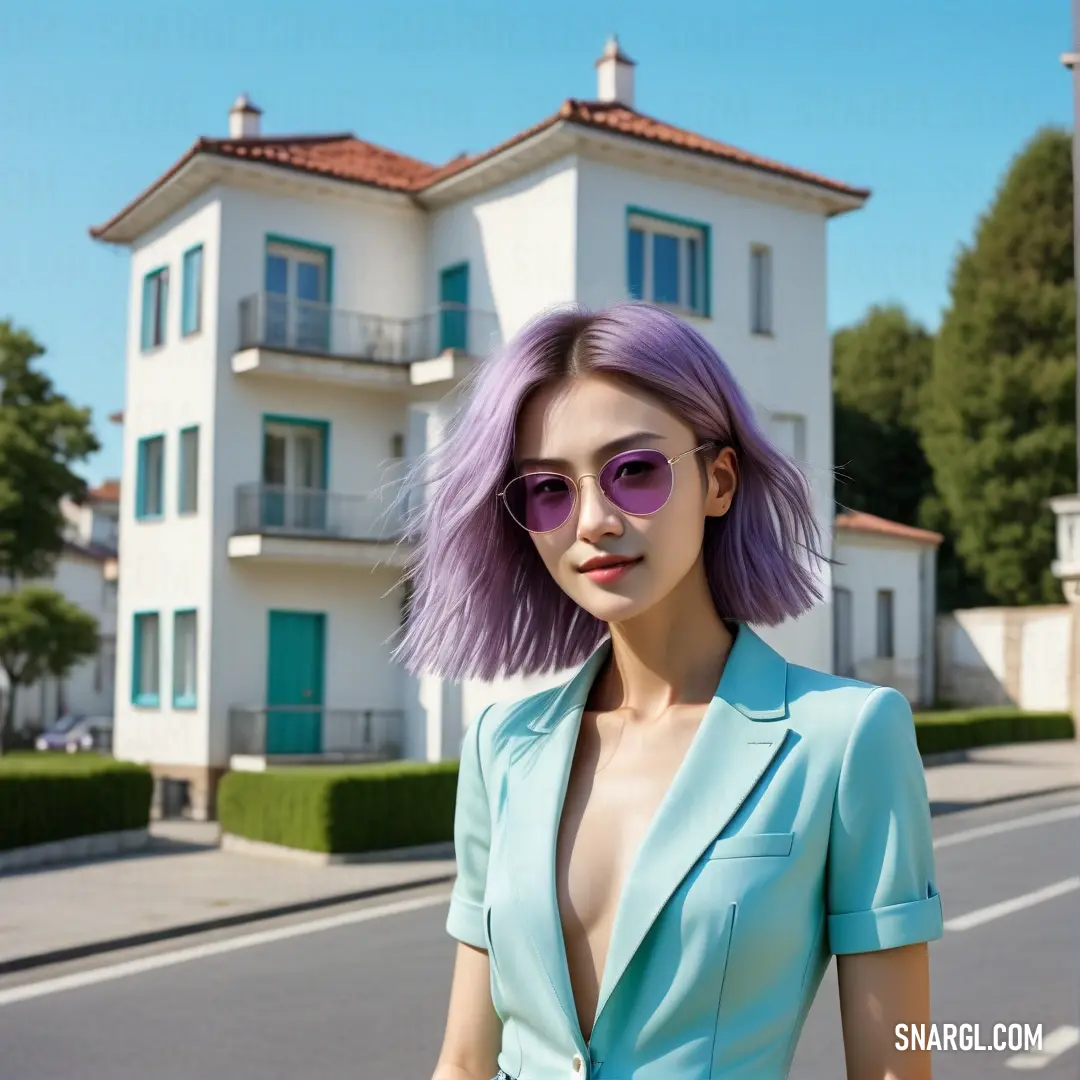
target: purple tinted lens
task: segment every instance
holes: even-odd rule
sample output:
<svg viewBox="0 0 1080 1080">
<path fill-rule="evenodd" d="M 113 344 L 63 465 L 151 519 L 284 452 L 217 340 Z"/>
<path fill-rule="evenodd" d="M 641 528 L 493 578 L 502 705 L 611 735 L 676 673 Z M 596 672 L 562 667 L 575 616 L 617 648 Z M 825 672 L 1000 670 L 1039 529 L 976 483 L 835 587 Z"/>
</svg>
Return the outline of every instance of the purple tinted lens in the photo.
<svg viewBox="0 0 1080 1080">
<path fill-rule="evenodd" d="M 657 450 L 646 449 L 630 451 L 617 455 L 605 465 L 598 478 L 600 487 L 608 499 L 621 510 L 632 515 L 650 515 L 661 509 L 670 495 L 672 487 L 672 469 L 665 455 Z"/>
<path fill-rule="evenodd" d="M 553 530 L 565 523 L 572 511 L 575 499 L 573 485 L 567 477 L 552 473 L 528 473 L 515 478 L 506 488 L 504 497 L 508 510 L 518 524 L 530 532 L 545 532 Z"/>
</svg>

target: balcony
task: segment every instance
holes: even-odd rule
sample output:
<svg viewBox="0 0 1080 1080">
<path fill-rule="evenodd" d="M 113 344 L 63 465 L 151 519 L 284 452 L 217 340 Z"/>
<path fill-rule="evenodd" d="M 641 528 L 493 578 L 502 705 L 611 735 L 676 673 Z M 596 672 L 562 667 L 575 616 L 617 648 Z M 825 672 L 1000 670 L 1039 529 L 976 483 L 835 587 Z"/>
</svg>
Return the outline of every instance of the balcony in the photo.
<svg viewBox="0 0 1080 1080">
<path fill-rule="evenodd" d="M 293 488 L 259 483 L 240 484 L 235 493 L 235 528 L 227 543 L 230 558 L 273 562 L 365 566 L 382 565 L 401 566 L 406 553 L 402 537 L 402 524 L 392 504 L 399 487 L 395 480 L 379 492 L 360 495 L 343 495 L 322 490 Z"/>
<path fill-rule="evenodd" d="M 276 764 L 316 762 L 323 763 L 391 760 L 401 756 L 404 714 L 401 710 L 371 709 L 347 709 L 318 706 L 241 706 L 230 708 L 228 719 L 228 752 L 232 768 L 254 771 Z"/>
<path fill-rule="evenodd" d="M 238 349 L 231 362 L 234 373 L 300 378 L 370 389 L 404 390 L 414 386 L 456 381 L 466 374 L 474 359 L 485 356 L 500 343 L 498 321 L 494 314 L 454 304 L 442 304 L 437 311 L 411 318 L 392 318 L 334 309 L 324 304 L 261 292 L 240 301 Z"/>
</svg>

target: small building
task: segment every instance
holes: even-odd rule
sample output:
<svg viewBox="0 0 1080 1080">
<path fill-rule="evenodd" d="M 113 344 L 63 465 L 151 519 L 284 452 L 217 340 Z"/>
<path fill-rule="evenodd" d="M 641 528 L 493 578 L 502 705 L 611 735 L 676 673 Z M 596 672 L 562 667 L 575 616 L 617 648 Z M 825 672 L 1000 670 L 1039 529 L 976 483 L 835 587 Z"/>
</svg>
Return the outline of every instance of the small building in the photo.
<svg viewBox="0 0 1080 1080">
<path fill-rule="evenodd" d="M 49 726 L 64 714 L 112 715 L 114 700 L 115 643 L 117 600 L 117 523 L 120 493 L 118 482 L 112 479 L 90 490 L 87 500 L 80 506 L 66 500 L 60 505 L 66 522 L 65 543 L 51 579 L 44 581 L 98 621 L 100 643 L 98 653 L 75 667 L 64 678 L 47 677 L 30 686 L 19 686 L 16 693 L 15 730 L 36 730 Z M 0 701 L 6 706 L 8 687 L 5 673 L 0 668 Z"/>
<path fill-rule="evenodd" d="M 833 670 L 837 674 L 899 689 L 914 706 L 931 706 L 935 700 L 935 673 L 936 573 L 937 551 L 943 539 L 941 534 L 884 519 L 867 513 L 848 511 L 835 517 L 833 584 Z"/>
</svg>

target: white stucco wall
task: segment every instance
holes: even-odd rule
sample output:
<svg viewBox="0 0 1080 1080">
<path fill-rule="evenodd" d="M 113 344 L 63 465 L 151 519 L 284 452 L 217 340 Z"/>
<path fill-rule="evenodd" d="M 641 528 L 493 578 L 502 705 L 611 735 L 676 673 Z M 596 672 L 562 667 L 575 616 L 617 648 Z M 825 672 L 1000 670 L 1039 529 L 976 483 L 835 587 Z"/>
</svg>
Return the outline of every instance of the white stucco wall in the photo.
<svg viewBox="0 0 1080 1080">
<path fill-rule="evenodd" d="M 221 643 L 211 690 L 214 721 L 209 749 L 211 763 L 226 764 L 226 720 L 230 706 L 265 705 L 268 677 L 269 612 L 273 610 L 321 613 L 325 615 L 325 654 L 323 702 L 329 709 L 405 709 L 407 705 L 403 673 L 388 663 L 389 640 L 399 626 L 401 598 L 395 587 L 396 573 L 392 570 L 275 564 L 234 566 L 218 596 L 218 615 L 213 634 Z"/>
<path fill-rule="evenodd" d="M 988 608 L 957 610 L 938 619 L 937 654 L 941 698 L 958 706 L 1014 705 L 1026 710 L 1068 711 L 1071 706 L 1076 611 L 1067 604 L 1020 608 Z"/>
<path fill-rule="evenodd" d="M 576 271 L 577 159 L 570 156 L 533 173 L 432 213 L 430 223 L 430 255 L 425 285 L 429 307 L 436 303 L 440 269 L 462 262 L 469 263 L 469 305 L 481 311 L 496 312 L 504 342 L 541 311 L 554 305 L 571 302 L 576 298 Z"/>
<path fill-rule="evenodd" d="M 120 511 L 120 575 L 117 647 L 114 751 L 121 758 L 197 765 L 205 759 L 207 715 L 205 695 L 200 693 L 197 710 L 172 709 L 172 624 L 174 611 L 195 608 L 199 620 L 198 669 L 201 684 L 209 662 L 208 638 L 204 631 L 211 614 L 210 546 L 212 525 L 210 487 L 217 358 L 219 264 L 221 252 L 219 192 L 210 191 L 142 239 L 133 251 L 127 322 L 127 364 L 124 409 L 124 456 Z M 158 611 L 161 641 L 159 707 L 149 708 L 132 705 L 133 616 L 140 611 Z M 138 441 L 143 437 L 164 434 L 164 518 L 140 522 L 135 516 Z M 145 354 L 140 347 L 143 275 L 165 264 L 170 270 L 165 345 Z M 181 339 L 182 260 L 185 250 L 203 244 L 202 330 Z M 177 516 L 180 429 L 199 426 L 199 513 L 183 517 Z"/>
<path fill-rule="evenodd" d="M 323 611 L 327 617 L 324 702 L 332 708 L 404 708 L 402 674 L 389 664 L 386 640 L 398 624 L 400 597 L 381 597 L 397 580 L 392 571 L 279 564 L 241 565 L 228 557 L 227 544 L 236 522 L 236 488 L 261 478 L 263 416 L 269 413 L 329 423 L 328 488 L 332 496 L 367 495 L 389 482 L 393 436 L 409 434 L 405 395 L 233 374 L 229 363 L 238 341 L 240 300 L 262 289 L 267 233 L 333 248 L 333 308 L 391 318 L 412 318 L 425 312 L 426 222 L 419 209 L 382 200 L 273 198 L 248 192 L 223 192 L 222 320 L 218 339 L 217 422 L 214 452 L 214 534 L 211 560 L 215 613 L 212 625 L 208 704 L 213 721 L 206 750 L 210 762 L 225 765 L 227 716 L 230 706 L 265 702 L 269 610 Z"/>
<path fill-rule="evenodd" d="M 771 422 L 772 415 L 801 418 L 806 460 L 800 462 L 811 482 L 815 510 L 825 534 L 825 552 L 829 551 L 833 514 L 831 360 L 826 307 L 826 222 L 823 217 L 699 185 L 632 171 L 607 162 L 578 159 L 578 238 L 576 252 L 577 299 L 594 310 L 627 299 L 627 208 L 632 206 L 709 225 L 711 238 L 711 317 L 689 320 L 719 352 L 750 400 L 767 435 L 784 449 L 784 425 Z M 803 617 L 774 628 L 759 628 L 762 635 L 792 662 L 830 671 L 831 660 L 830 580 L 828 566 L 819 569 L 825 601 Z M 772 247 L 773 337 L 751 334 L 750 251 L 754 244 Z"/>
<path fill-rule="evenodd" d="M 102 560 L 70 551 L 58 558 L 53 576 L 40 583 L 57 590 L 70 602 L 94 618 L 98 624 L 100 643 L 98 654 L 77 665 L 62 679 L 48 677 L 30 686 L 20 686 L 16 693 L 15 726 L 37 728 L 51 725 L 64 712 L 92 715 L 111 715 L 113 711 L 114 666 L 117 606 L 117 592 L 115 583 L 104 580 Z M 0 704 L 6 706 L 7 677 L 0 669 Z M 11 586 L 0 581 L 0 589 L 5 591 Z"/>
<path fill-rule="evenodd" d="M 900 539 L 837 529 L 833 584 L 852 593 L 852 654 L 856 677 L 870 682 L 894 687 L 902 692 L 913 702 L 922 703 L 921 681 L 926 663 L 933 661 L 924 654 L 924 642 L 920 624 L 925 612 L 920 563 L 927 549 L 925 545 Z M 877 595 L 879 590 L 893 590 L 893 634 L 894 656 L 890 659 L 877 657 Z"/>
</svg>

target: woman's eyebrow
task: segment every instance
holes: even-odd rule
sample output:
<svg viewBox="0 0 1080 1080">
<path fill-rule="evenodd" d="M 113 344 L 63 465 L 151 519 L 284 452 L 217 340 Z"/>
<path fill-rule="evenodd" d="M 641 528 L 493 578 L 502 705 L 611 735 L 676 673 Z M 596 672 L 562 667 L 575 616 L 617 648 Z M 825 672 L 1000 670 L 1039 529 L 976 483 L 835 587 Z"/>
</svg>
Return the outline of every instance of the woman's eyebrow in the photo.
<svg viewBox="0 0 1080 1080">
<path fill-rule="evenodd" d="M 599 447 L 594 453 L 594 457 L 598 459 L 625 449 L 631 449 L 640 448 L 646 444 L 665 440 L 666 436 L 655 432 L 642 430 L 634 432 L 610 441 Z M 557 458 L 522 458 L 517 461 L 517 467 L 532 466 L 565 466 L 569 463 L 565 459 Z"/>
</svg>

